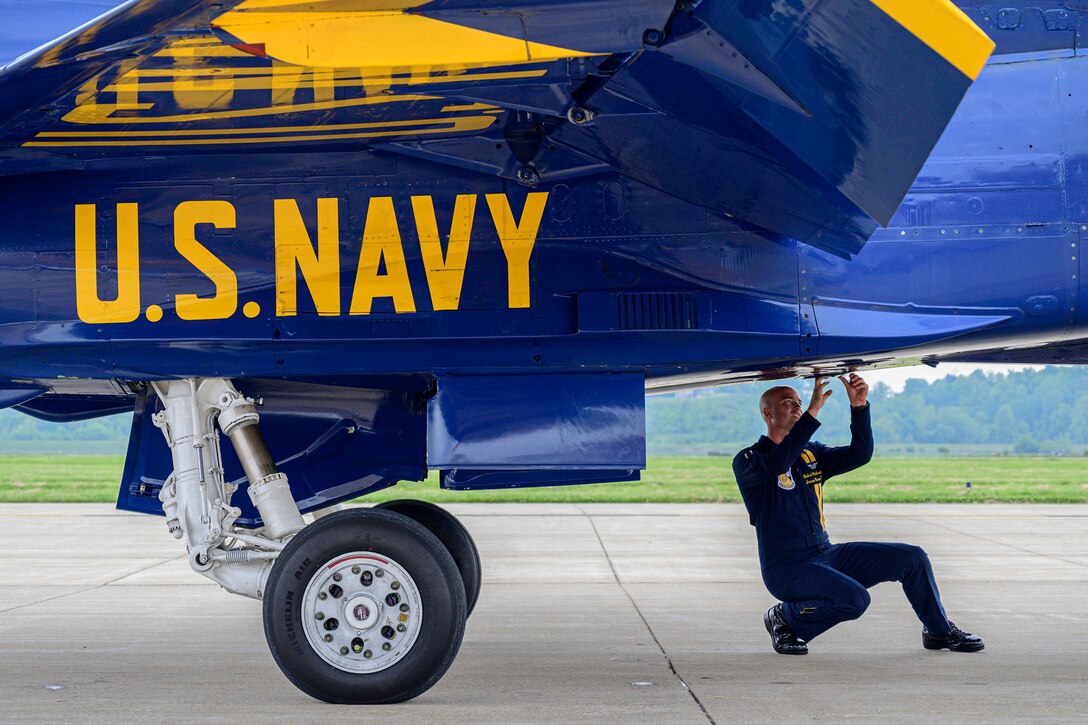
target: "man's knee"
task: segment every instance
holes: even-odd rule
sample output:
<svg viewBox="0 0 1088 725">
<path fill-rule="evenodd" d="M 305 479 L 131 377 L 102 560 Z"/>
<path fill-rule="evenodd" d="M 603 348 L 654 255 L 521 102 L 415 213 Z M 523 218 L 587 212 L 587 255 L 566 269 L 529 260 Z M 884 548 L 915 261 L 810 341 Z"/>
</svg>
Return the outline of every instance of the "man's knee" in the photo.
<svg viewBox="0 0 1088 725">
<path fill-rule="evenodd" d="M 869 593 L 864 587 L 859 586 L 843 592 L 842 596 L 837 598 L 835 606 L 845 620 L 851 620 L 859 618 L 866 610 L 871 602 L 871 597 Z"/>
<path fill-rule="evenodd" d="M 919 546 L 907 544 L 894 544 L 891 550 L 884 548 L 880 554 L 890 565 L 889 573 L 894 572 L 890 578 L 896 581 L 902 581 L 916 573 L 931 571 L 931 566 L 927 553 Z"/>
<path fill-rule="evenodd" d="M 906 549 L 913 558 L 922 561 L 928 561 L 928 555 L 922 547 L 914 545 L 906 545 Z"/>
<path fill-rule="evenodd" d="M 931 566 L 929 558 L 926 552 L 921 547 L 913 545 L 906 545 L 905 550 L 910 563 L 912 567 L 916 567 L 926 571 L 930 570 Z"/>
</svg>

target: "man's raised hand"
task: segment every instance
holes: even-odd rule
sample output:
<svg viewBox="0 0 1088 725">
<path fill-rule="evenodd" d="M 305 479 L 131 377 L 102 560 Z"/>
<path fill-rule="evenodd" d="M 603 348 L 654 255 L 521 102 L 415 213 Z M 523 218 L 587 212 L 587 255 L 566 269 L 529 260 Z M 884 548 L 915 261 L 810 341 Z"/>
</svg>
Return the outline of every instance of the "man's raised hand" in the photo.
<svg viewBox="0 0 1088 725">
<path fill-rule="evenodd" d="M 868 384 L 857 374 L 851 373 L 848 378 L 844 376 L 839 376 L 839 379 L 845 387 L 849 400 L 851 407 L 862 407 L 866 405 L 869 388 Z"/>
<path fill-rule="evenodd" d="M 816 377 L 811 401 L 808 407 L 808 412 L 812 417 L 816 417 L 826 401 L 833 391 L 828 389 L 829 381 L 827 377 Z"/>
</svg>

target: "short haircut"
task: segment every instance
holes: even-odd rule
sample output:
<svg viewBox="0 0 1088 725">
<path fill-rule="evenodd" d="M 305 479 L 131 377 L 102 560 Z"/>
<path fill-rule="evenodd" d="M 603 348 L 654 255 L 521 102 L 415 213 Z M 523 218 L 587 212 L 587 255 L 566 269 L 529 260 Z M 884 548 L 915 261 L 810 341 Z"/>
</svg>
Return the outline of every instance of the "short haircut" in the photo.
<svg viewBox="0 0 1088 725">
<path fill-rule="evenodd" d="M 762 416 L 763 409 L 770 407 L 772 399 L 779 393 L 783 391 L 797 392 L 790 386 L 775 386 L 765 391 L 759 399 L 759 409 Z"/>
</svg>

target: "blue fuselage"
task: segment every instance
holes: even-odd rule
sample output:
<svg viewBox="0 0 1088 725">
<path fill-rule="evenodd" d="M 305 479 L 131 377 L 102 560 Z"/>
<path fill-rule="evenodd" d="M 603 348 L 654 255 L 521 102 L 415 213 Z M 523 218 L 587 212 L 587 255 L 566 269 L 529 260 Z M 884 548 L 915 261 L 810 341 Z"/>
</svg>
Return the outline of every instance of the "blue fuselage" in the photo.
<svg viewBox="0 0 1088 725">
<path fill-rule="evenodd" d="M 1082 12 L 1061 28 L 1026 9 L 1017 24 L 985 25 L 1000 45 L 890 224 L 850 260 L 748 227 L 609 171 L 530 189 L 501 179 L 363 146 L 324 148 L 319 144 L 280 153 L 251 137 L 181 136 L 145 154 L 109 155 L 140 135 L 98 135 L 73 158 L 52 156 L 48 168 L 0 176 L 0 378 L 30 380 L 58 378 L 140 380 L 177 376 L 285 376 L 515 372 L 624 371 L 644 373 L 650 388 L 718 382 L 829 367 L 950 359 L 1046 361 L 1071 354 L 1068 345 L 1083 336 L 1081 237 L 1088 217 L 1088 135 L 1083 130 L 1088 101 L 1088 61 L 1073 52 Z M 242 86 L 194 87 L 144 85 L 141 100 L 184 107 L 195 94 L 242 93 Z M 41 36 L 99 10 L 103 3 L 60 4 Z M 45 156 L 72 139 L 51 140 L 48 134 L 33 141 Z M 730 185 L 729 168 L 703 183 Z M 455 121 L 468 127 L 479 120 L 469 112 Z"/>
</svg>

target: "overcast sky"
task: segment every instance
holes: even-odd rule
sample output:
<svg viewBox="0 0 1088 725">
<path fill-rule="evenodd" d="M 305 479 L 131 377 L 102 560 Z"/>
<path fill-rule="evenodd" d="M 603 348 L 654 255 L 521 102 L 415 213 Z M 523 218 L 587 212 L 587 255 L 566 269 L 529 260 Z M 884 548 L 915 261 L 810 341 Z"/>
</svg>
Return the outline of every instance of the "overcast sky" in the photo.
<svg viewBox="0 0 1088 725">
<path fill-rule="evenodd" d="M 899 392 L 903 390 L 905 384 L 908 379 L 917 378 L 932 381 L 951 375 L 966 375 L 977 370 L 1006 373 L 1010 371 L 1032 368 L 1040 369 L 1044 366 L 1032 365 L 981 364 L 965 364 L 943 363 L 934 368 L 922 365 L 875 371 L 867 371 L 862 374 L 870 385 L 874 385 L 878 382 L 883 382 L 891 386 L 894 391 Z"/>
</svg>

